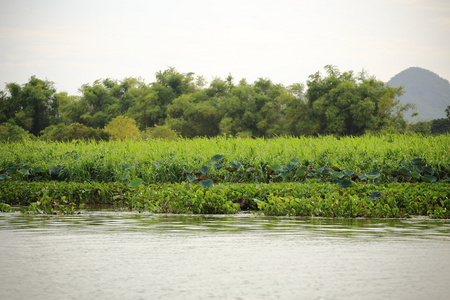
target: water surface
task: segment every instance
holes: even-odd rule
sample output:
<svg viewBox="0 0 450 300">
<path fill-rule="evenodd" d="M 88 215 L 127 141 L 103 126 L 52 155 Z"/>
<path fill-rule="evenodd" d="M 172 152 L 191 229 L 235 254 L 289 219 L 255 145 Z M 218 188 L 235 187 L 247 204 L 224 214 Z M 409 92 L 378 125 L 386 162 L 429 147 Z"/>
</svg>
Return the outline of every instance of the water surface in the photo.
<svg viewBox="0 0 450 300">
<path fill-rule="evenodd" d="M 83 211 L 81 215 L 61 216 L 28 216 L 17 213 L 0 213 L 0 299 L 447 299 L 450 291 L 450 221 L 421 219 L 395 220 L 270 218 L 245 214 L 233 216 L 195 216 L 161 215 L 100 211 Z"/>
</svg>

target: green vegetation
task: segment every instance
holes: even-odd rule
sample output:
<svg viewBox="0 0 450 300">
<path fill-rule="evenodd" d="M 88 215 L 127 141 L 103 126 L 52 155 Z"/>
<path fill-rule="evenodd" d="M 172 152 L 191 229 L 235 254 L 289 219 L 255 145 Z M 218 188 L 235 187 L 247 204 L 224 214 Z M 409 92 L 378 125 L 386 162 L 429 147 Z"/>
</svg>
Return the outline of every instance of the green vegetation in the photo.
<svg viewBox="0 0 450 300">
<path fill-rule="evenodd" d="M 122 183 L 108 183 L 32 182 L 26 183 L 14 181 L 0 183 L 0 202 L 26 206 L 25 213 L 65 214 L 74 212 L 74 207 L 90 204 L 110 204 L 117 208 L 158 213 L 213 214 L 233 214 L 242 209 L 261 212 L 270 216 L 282 216 L 287 215 L 309 217 L 361 217 L 402 218 L 414 215 L 422 215 L 437 218 L 450 218 L 450 202 L 447 183 L 430 184 L 424 183 L 359 184 L 345 189 L 333 183 L 316 183 L 302 184 L 297 183 L 247 184 L 218 184 L 208 188 L 186 183 L 130 186 Z"/>
<path fill-rule="evenodd" d="M 83 141 L 63 143 L 25 140 L 19 143 L 0 143 L 0 203 L 7 205 L 26 205 L 29 212 L 42 212 L 56 214 L 71 213 L 82 204 L 105 204 L 142 211 L 173 213 L 234 213 L 243 209 L 263 212 L 267 215 L 323 216 L 334 217 L 406 217 L 412 215 L 425 215 L 438 218 L 449 218 L 449 213 L 450 135 L 423 136 L 415 134 L 350 137 L 323 136 L 316 138 L 300 138 L 246 139 L 225 137 L 165 140 Z"/>
<path fill-rule="evenodd" d="M 403 92 L 401 87 L 393 88 L 363 72 L 357 75 L 352 71 L 341 72 L 335 66 L 325 66 L 325 76 L 318 72 L 310 76 L 306 84 L 296 83 L 286 87 L 261 77 L 252 84 L 243 79 L 236 83 L 230 75 L 226 79 L 214 78 L 208 86 L 202 76 L 194 77 L 194 73 L 181 73 L 172 68 L 156 73 L 156 82 L 148 84 L 137 78 L 126 78 L 121 81 L 109 79 L 97 80 L 92 85 L 86 84 L 80 88 L 81 96 L 72 96 L 65 93 L 57 93 L 53 82 L 32 77 L 28 83 L 21 85 L 14 83 L 7 84 L 5 91 L 0 91 L 0 122 L 16 125 L 46 140 L 62 140 L 85 139 L 108 140 L 103 131 L 107 131 L 112 139 L 134 138 L 140 135 L 137 130 L 148 133 L 142 136 L 149 138 L 173 138 L 174 134 L 187 138 L 225 135 L 239 137 L 273 137 L 282 135 L 297 136 L 313 136 L 331 134 L 338 136 L 349 135 L 360 135 L 370 132 L 403 132 L 408 128 L 402 114 L 409 106 L 400 104 L 397 99 Z"/>
<path fill-rule="evenodd" d="M 56 92 L 53 82 L 33 77 L 23 86 L 10 82 L 0 96 L 0 211 L 10 211 L 10 205 L 26 205 L 26 213 L 70 214 L 82 204 L 104 204 L 141 211 L 179 213 L 234 213 L 242 209 L 260 211 L 268 215 L 324 216 L 333 217 L 405 217 L 411 215 L 425 215 L 438 218 L 449 218 L 448 185 L 450 174 L 450 134 L 429 135 L 448 132 L 448 118 L 408 125 L 402 114 L 412 106 L 399 103 L 398 97 L 403 93 L 402 87 L 392 87 L 363 72 L 356 75 L 351 71 L 342 72 L 333 66 L 325 66 L 325 76 L 318 72 L 310 76 L 306 85 L 296 83 L 286 87 L 261 77 L 252 84 L 243 79 L 236 83 L 230 75 L 224 80 L 215 77 L 208 86 L 203 77 L 194 77 L 193 73 L 181 73 L 172 68 L 156 73 L 156 82 L 148 84 L 137 78 L 127 78 L 121 81 L 105 79 L 80 87 L 81 97 Z"/>
<path fill-rule="evenodd" d="M 422 177 L 413 177 L 414 171 L 419 171 L 420 176 L 427 175 L 424 170 L 413 170 L 412 160 L 419 158 L 423 160 L 419 163 L 432 170 L 429 175 L 435 176 L 437 181 L 448 178 L 450 159 L 448 152 L 450 148 L 450 135 L 431 136 L 411 135 L 386 135 L 380 136 L 366 135 L 361 137 L 341 137 L 325 136 L 317 138 L 296 138 L 282 137 L 270 139 L 247 139 L 223 137 L 167 140 L 161 139 L 147 141 L 139 140 L 112 141 L 108 142 L 84 141 L 65 143 L 59 142 L 25 141 L 20 143 L 0 144 L 0 173 L 13 180 L 53 180 L 77 182 L 105 182 L 126 181 L 136 177 L 141 178 L 147 183 L 181 182 L 196 178 L 201 179 L 203 175 L 221 182 L 237 182 L 322 181 L 333 181 L 334 177 L 330 170 L 340 172 L 355 172 L 361 182 L 363 176 L 375 172 L 381 173 L 376 179 L 383 182 L 398 181 L 406 182 L 422 181 Z M 219 161 L 216 155 L 222 156 Z"/>
</svg>

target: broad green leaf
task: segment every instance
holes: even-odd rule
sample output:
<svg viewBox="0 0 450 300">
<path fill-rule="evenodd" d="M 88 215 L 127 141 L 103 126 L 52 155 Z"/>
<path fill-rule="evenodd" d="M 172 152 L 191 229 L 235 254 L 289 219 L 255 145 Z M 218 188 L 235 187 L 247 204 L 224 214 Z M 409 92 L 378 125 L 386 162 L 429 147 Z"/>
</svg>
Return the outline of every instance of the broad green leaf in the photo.
<svg viewBox="0 0 450 300">
<path fill-rule="evenodd" d="M 288 165 L 285 165 L 285 170 L 290 171 L 294 169 L 295 167 L 295 165 L 290 164 L 286 164 Z"/>
<path fill-rule="evenodd" d="M 219 169 L 223 167 L 223 165 L 219 164 L 215 163 L 217 164 L 213 164 L 213 166 L 215 169 Z"/>
<path fill-rule="evenodd" d="M 376 170 L 374 170 L 368 173 L 371 175 L 378 176 L 378 178 L 381 174 L 380 171 Z"/>
<path fill-rule="evenodd" d="M 381 192 L 375 191 L 376 192 L 372 192 L 369 196 L 369 198 L 371 201 L 375 201 L 377 198 L 381 198 L 382 194 Z"/>
<path fill-rule="evenodd" d="M 42 172 L 43 170 L 43 168 L 39 167 L 36 167 L 32 168 L 32 171 L 36 173 Z"/>
<path fill-rule="evenodd" d="M 185 169 L 184 172 L 188 174 L 189 174 L 193 173 L 193 169 Z"/>
<path fill-rule="evenodd" d="M 17 171 L 23 175 L 25 175 L 25 176 L 30 174 L 29 170 L 27 169 L 20 169 Z"/>
<path fill-rule="evenodd" d="M 358 178 L 363 181 L 367 180 L 367 176 L 364 174 L 360 174 L 362 175 L 358 175 Z"/>
<path fill-rule="evenodd" d="M 216 163 L 221 161 L 224 157 L 224 155 L 222 155 L 216 154 L 218 155 L 214 155 L 211 159 L 212 162 L 216 162 Z"/>
<path fill-rule="evenodd" d="M 343 171 L 346 176 L 350 177 L 354 175 L 356 173 L 354 171 L 350 170 L 345 170 Z"/>
<path fill-rule="evenodd" d="M 278 172 L 282 172 L 284 170 L 283 167 L 278 164 L 273 164 L 269 166 L 271 170 L 272 169 L 274 171 Z"/>
<path fill-rule="evenodd" d="M 435 176 L 429 175 L 423 175 L 422 178 L 427 182 L 434 183 L 438 180 L 437 179 Z"/>
<path fill-rule="evenodd" d="M 131 187 L 132 187 L 142 184 L 143 180 L 140 178 L 136 178 L 134 179 L 130 182 L 128 186 Z"/>
<path fill-rule="evenodd" d="M 345 188 L 345 187 L 349 187 L 353 185 L 352 181 L 351 181 L 347 179 L 344 179 L 338 182 L 338 186 Z"/>
<path fill-rule="evenodd" d="M 402 175 L 406 176 L 410 176 L 410 173 L 408 169 L 404 168 L 400 168 L 399 171 Z"/>
<path fill-rule="evenodd" d="M 188 180 L 192 182 L 193 181 L 197 178 L 196 177 L 194 174 L 189 174 L 187 177 Z"/>
<path fill-rule="evenodd" d="M 284 172 L 279 175 L 281 178 L 285 178 L 291 174 L 288 172 Z"/>
<path fill-rule="evenodd" d="M 316 171 L 314 172 L 321 174 L 323 173 L 321 172 L 323 172 L 325 168 L 324 167 L 320 167 L 313 170 Z"/>
<path fill-rule="evenodd" d="M 304 177 L 306 172 L 306 170 L 300 170 L 296 172 L 295 177 Z"/>
<path fill-rule="evenodd" d="M 415 165 L 414 168 L 418 173 L 422 173 L 423 171 L 423 167 L 420 165 Z"/>
<path fill-rule="evenodd" d="M 240 168 L 241 168 L 241 164 L 235 163 L 233 163 L 233 165 L 232 163 L 230 167 L 236 169 L 236 170 Z"/>
<path fill-rule="evenodd" d="M 126 170 L 130 169 L 131 165 L 132 164 L 121 164 L 120 168 Z"/>
<path fill-rule="evenodd" d="M 375 180 L 375 179 L 379 178 L 379 175 L 374 175 L 368 174 L 367 177 L 369 180 Z"/>
<path fill-rule="evenodd" d="M 6 174 L 0 174 L 0 180 L 5 180 L 6 178 Z"/>
<path fill-rule="evenodd" d="M 429 174 L 432 175 L 434 175 L 434 170 L 430 167 L 427 166 L 423 167 L 423 170 Z"/>
<path fill-rule="evenodd" d="M 344 177 L 344 174 L 340 172 L 336 171 L 333 171 L 329 173 L 334 177 L 341 179 Z"/>
<path fill-rule="evenodd" d="M 206 179 L 208 180 L 203 180 L 200 182 L 200 186 L 204 187 L 205 188 L 209 188 L 213 185 L 213 181 L 210 179 Z"/>
<path fill-rule="evenodd" d="M 202 174 L 206 174 L 210 169 L 210 167 L 206 166 L 202 166 L 200 169 L 200 171 Z"/>
<path fill-rule="evenodd" d="M 420 178 L 420 174 L 416 171 L 414 171 L 410 173 L 413 178 L 418 179 Z"/>
<path fill-rule="evenodd" d="M 295 159 L 291 159 L 290 163 L 295 166 L 297 166 L 300 161 L 299 159 L 293 158 Z"/>
<path fill-rule="evenodd" d="M 422 163 L 423 161 L 423 159 L 421 158 L 416 158 L 414 159 L 410 162 L 414 165 L 417 165 Z"/>
</svg>

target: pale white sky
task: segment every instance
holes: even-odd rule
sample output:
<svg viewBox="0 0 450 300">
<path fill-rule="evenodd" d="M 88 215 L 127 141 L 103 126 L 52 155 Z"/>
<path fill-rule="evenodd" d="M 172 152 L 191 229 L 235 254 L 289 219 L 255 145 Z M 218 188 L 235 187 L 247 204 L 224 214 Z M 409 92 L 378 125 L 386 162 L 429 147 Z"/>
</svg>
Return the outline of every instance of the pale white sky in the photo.
<svg viewBox="0 0 450 300">
<path fill-rule="evenodd" d="M 230 0 L 224 1 L 202 0 L 146 0 L 0 0 L 0 89 L 4 90 L 6 82 L 26 83 L 32 75 L 55 82 L 56 89 L 75 95 L 84 83 L 92 84 L 96 79 L 109 78 L 120 80 L 126 77 L 142 77 L 147 83 L 155 82 L 155 72 L 172 67 L 183 73 L 192 72 L 210 81 L 215 77 L 225 78 L 230 74 L 238 81 L 244 77 L 251 83 L 259 77 L 270 78 L 273 82 L 288 85 L 295 83 L 306 83 L 308 76 L 322 70 L 326 64 L 336 65 L 341 71 L 351 70 L 358 72 L 364 69 L 381 80 L 386 81 L 404 69 L 415 66 L 425 68 L 450 81 L 450 0 L 272 0 Z"/>
</svg>

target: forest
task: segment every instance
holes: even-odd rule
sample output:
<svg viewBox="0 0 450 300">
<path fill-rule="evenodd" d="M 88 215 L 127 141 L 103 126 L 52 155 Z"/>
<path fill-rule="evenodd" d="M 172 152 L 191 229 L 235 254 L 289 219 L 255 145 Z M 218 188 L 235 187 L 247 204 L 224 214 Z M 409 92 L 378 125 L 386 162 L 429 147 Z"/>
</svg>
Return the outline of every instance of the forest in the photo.
<svg viewBox="0 0 450 300">
<path fill-rule="evenodd" d="M 306 84 L 298 83 L 287 86 L 274 83 L 269 79 L 259 78 L 252 84 L 243 79 L 238 82 L 230 75 L 225 79 L 215 78 L 208 84 L 203 76 L 197 76 L 193 73 L 182 73 L 171 67 L 155 74 L 156 81 L 147 85 L 141 78 L 126 78 L 122 80 L 100 79 L 91 84 L 85 84 L 80 87 L 80 96 L 69 95 L 65 92 L 57 92 L 54 82 L 37 78 L 33 75 L 26 84 L 8 83 L 4 91 L 0 91 L 0 140 L 21 139 L 25 136 L 47 140 L 65 141 L 77 139 L 90 139 L 101 140 L 135 138 L 212 137 L 222 135 L 239 137 L 312 136 L 324 135 L 345 136 L 357 136 L 368 133 L 404 132 L 408 129 L 419 132 L 430 133 L 431 123 L 409 125 L 402 114 L 412 106 L 402 105 L 397 98 L 404 92 L 402 87 L 391 87 L 365 72 L 341 71 L 336 66 L 326 65 L 324 71 L 310 75 Z"/>
</svg>

